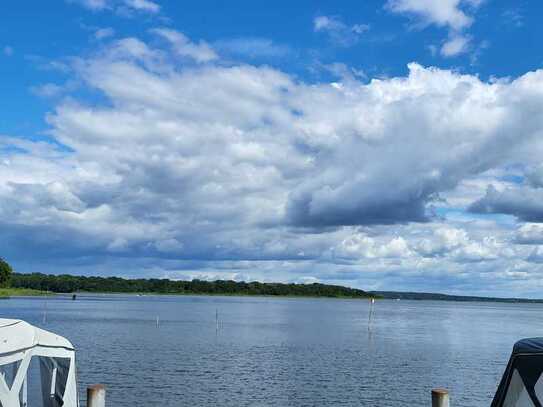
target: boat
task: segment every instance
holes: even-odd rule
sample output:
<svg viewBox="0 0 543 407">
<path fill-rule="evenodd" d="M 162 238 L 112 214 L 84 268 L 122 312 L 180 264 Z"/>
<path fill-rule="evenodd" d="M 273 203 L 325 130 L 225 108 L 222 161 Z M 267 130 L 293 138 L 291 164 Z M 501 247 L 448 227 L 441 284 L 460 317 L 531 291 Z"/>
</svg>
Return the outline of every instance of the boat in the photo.
<svg viewBox="0 0 543 407">
<path fill-rule="evenodd" d="M 28 403 L 28 383 L 30 374 L 37 374 L 39 378 L 32 377 L 33 380 L 40 380 L 42 401 L 39 405 L 50 407 L 79 407 L 79 402 L 76 379 L 75 350 L 70 341 L 58 335 L 36 327 L 22 320 L 6 319 L 0 319 L 0 407 L 26 407 Z M 39 360 L 39 369 L 29 369 L 31 360 Z"/>
<path fill-rule="evenodd" d="M 529 338 L 518 341 L 514 346 L 508 363 L 497 390 L 492 403 L 490 407 L 542 407 L 543 403 L 543 338 Z"/>
</svg>

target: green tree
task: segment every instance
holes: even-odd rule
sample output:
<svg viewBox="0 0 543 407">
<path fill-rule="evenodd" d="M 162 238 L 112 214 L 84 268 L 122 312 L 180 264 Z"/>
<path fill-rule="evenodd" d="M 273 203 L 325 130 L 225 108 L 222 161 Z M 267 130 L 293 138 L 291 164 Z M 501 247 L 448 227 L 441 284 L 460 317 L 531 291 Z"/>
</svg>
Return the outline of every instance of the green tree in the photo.
<svg viewBox="0 0 543 407">
<path fill-rule="evenodd" d="M 12 271 L 11 267 L 4 259 L 0 258 L 0 287 L 8 287 L 10 283 Z"/>
</svg>

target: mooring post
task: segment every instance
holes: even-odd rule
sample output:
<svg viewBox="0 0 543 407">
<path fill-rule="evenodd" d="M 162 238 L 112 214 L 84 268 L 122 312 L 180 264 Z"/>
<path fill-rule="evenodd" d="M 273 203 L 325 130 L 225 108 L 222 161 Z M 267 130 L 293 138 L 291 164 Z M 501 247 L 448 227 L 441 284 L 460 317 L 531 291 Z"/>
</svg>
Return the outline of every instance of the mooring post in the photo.
<svg viewBox="0 0 543 407">
<path fill-rule="evenodd" d="M 449 407 L 449 394 L 448 390 L 440 388 L 436 389 L 433 389 L 431 393 L 432 395 L 432 407 Z"/>
<path fill-rule="evenodd" d="M 87 407 L 105 407 L 105 401 L 106 391 L 105 386 L 100 384 L 96 384 L 88 387 L 87 390 Z"/>
</svg>

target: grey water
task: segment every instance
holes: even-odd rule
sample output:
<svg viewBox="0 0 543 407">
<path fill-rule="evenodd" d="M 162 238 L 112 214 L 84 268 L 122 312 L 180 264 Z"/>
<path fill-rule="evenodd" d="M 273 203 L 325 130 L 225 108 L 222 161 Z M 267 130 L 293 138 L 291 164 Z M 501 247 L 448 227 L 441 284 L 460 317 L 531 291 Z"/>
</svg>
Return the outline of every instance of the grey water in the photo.
<svg viewBox="0 0 543 407">
<path fill-rule="evenodd" d="M 77 348 L 78 376 L 81 400 L 87 385 L 101 382 L 107 386 L 108 406 L 255 406 L 430 406 L 430 390 L 434 387 L 445 387 L 451 390 L 451 405 L 464 407 L 489 405 L 507 361 L 513 342 L 524 337 L 543 336 L 543 306 L 538 304 L 467 303 L 422 301 L 377 301 L 370 330 L 368 326 L 369 300 L 267 298 L 247 297 L 80 295 L 75 302 L 70 297 L 42 298 L 23 298 L 0 301 L 0 318 L 17 318 L 67 337 Z M 43 315 L 46 308 L 48 313 L 45 323 Z"/>
</svg>

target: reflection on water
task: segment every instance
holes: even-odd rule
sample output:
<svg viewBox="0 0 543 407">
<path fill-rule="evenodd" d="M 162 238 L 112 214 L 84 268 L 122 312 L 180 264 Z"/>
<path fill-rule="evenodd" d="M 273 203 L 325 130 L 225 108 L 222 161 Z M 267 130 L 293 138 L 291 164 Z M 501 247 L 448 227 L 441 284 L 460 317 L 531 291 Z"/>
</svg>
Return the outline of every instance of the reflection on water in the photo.
<svg viewBox="0 0 543 407">
<path fill-rule="evenodd" d="M 448 302 L 376 301 L 370 331 L 368 325 L 369 302 L 360 300 L 253 298 L 223 297 L 109 296 L 81 295 L 75 302 L 68 297 L 47 300 L 47 323 L 43 323 L 44 299 L 14 299 L 0 302 L 0 317 L 19 318 L 70 338 L 77 350 L 81 396 L 88 384 L 105 383 L 108 389 L 108 404 L 114 406 L 306 406 L 416 406 L 429 405 L 431 387 L 448 387 L 451 391 L 453 403 L 459 406 L 488 406 L 504 368 L 513 343 L 521 337 L 543 336 L 542 304 L 458 303 Z"/>
</svg>

